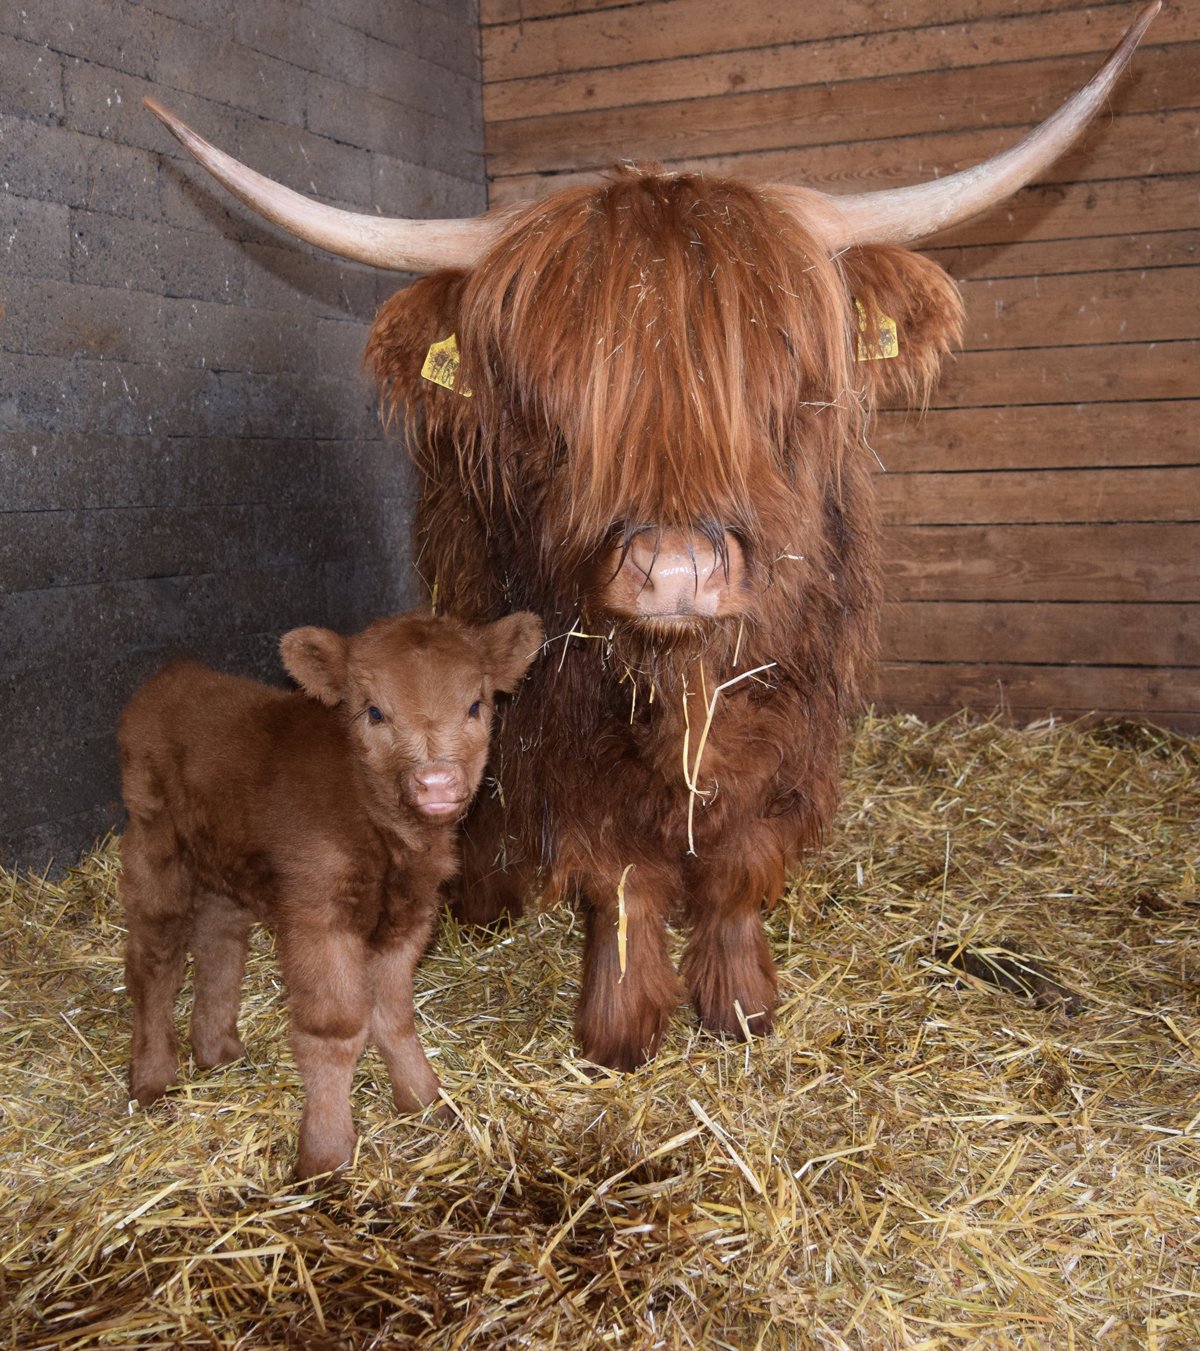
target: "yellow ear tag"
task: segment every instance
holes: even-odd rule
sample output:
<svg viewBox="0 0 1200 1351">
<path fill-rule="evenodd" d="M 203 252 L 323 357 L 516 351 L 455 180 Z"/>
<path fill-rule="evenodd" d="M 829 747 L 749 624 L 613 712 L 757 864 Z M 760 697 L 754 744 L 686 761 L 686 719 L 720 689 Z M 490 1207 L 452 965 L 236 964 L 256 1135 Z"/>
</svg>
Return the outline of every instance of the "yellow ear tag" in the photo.
<svg viewBox="0 0 1200 1351">
<path fill-rule="evenodd" d="M 860 362 L 896 358 L 899 353 L 898 326 L 894 319 L 881 313 L 876 316 L 878 328 L 877 341 L 869 348 L 864 338 L 868 328 L 866 312 L 857 297 L 854 302 L 857 313 L 859 334 L 856 344 L 856 360 Z"/>
<path fill-rule="evenodd" d="M 451 334 L 448 338 L 434 343 L 429 348 L 421 373 L 423 378 L 442 387 L 453 391 L 460 366 L 459 352 L 455 335 Z M 463 397 L 472 397 L 472 391 L 464 385 L 460 385 L 456 391 Z"/>
</svg>

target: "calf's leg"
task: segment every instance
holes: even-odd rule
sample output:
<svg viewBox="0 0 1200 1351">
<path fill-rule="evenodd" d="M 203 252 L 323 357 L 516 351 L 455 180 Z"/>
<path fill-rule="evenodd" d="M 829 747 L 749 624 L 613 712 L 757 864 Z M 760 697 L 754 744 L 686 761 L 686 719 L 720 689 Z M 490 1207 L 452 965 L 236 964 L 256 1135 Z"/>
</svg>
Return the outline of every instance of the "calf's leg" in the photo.
<svg viewBox="0 0 1200 1351">
<path fill-rule="evenodd" d="M 439 1085 L 415 1030 L 413 980 L 415 968 L 426 948 L 433 928 L 434 914 L 414 918 L 413 927 L 389 947 L 372 955 L 370 969 L 373 1004 L 370 1035 L 386 1064 L 392 1084 L 394 1105 L 399 1112 L 417 1111 L 437 1099 Z"/>
<path fill-rule="evenodd" d="M 156 828 L 131 820 L 121 846 L 122 868 L 120 891 L 127 927 L 125 960 L 126 984 L 133 1006 L 130 1070 L 130 1093 L 143 1107 L 158 1099 L 177 1078 L 179 1051 L 174 1024 L 174 1003 L 184 977 L 193 893 L 190 876 L 172 849 L 168 827 Z"/>
<path fill-rule="evenodd" d="M 345 931 L 306 929 L 300 932 L 279 932 L 279 962 L 288 987 L 291 1043 L 306 1095 L 300 1125 L 296 1177 L 301 1180 L 340 1169 L 351 1161 L 356 1141 L 350 1102 L 353 1071 L 366 1044 L 369 1030 L 371 1001 L 368 980 L 368 953 L 361 939 Z"/>
<path fill-rule="evenodd" d="M 242 983 L 253 917 L 250 912 L 231 898 L 217 893 L 206 893 L 199 898 L 194 916 L 191 937 L 194 1003 L 190 1029 L 193 1054 L 197 1067 L 210 1068 L 238 1060 L 246 1054 L 246 1048 L 238 1034 L 237 1021 Z"/>
<path fill-rule="evenodd" d="M 665 872 L 645 863 L 631 867 L 621 885 L 623 869 L 588 879 L 583 889 L 586 908 L 586 934 L 581 996 L 575 1019 L 575 1031 L 583 1057 L 595 1063 L 619 1070 L 632 1070 L 655 1055 L 670 1016 L 681 1000 L 680 984 L 668 954 L 665 918 L 670 909 L 673 879 Z M 624 971 L 621 966 L 622 910 L 624 914 Z"/>
</svg>

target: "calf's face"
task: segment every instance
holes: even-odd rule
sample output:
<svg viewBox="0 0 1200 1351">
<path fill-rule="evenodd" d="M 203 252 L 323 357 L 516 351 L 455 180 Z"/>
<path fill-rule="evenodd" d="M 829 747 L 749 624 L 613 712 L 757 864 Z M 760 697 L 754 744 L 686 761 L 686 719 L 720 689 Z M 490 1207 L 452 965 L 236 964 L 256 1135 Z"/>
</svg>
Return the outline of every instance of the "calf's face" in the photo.
<svg viewBox="0 0 1200 1351">
<path fill-rule="evenodd" d="M 290 631 L 280 640 L 284 666 L 307 694 L 331 707 L 342 708 L 351 745 L 375 800 L 429 822 L 455 821 L 463 815 L 475 793 L 486 763 L 496 693 L 514 691 L 545 636 L 539 619 L 529 612 L 517 612 L 486 626 L 471 627 L 452 620 L 409 615 L 381 620 L 350 639 L 326 629 L 308 627 Z"/>
</svg>

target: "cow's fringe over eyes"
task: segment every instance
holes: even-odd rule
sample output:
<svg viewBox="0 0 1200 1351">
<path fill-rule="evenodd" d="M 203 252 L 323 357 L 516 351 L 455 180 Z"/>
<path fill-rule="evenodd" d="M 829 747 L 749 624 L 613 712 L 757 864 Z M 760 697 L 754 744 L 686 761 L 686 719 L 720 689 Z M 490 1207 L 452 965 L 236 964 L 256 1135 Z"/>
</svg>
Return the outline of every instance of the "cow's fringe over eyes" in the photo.
<svg viewBox="0 0 1200 1351">
<path fill-rule="evenodd" d="M 623 168 L 603 185 L 571 188 L 523 211 L 471 274 L 441 273 L 401 293 L 381 309 L 368 351 L 390 417 L 403 412 L 419 460 L 436 444 L 455 446 L 463 481 L 491 515 L 498 498 L 515 518 L 548 511 L 564 543 L 588 544 L 647 525 L 701 528 L 714 521 L 769 549 L 785 546 L 764 516 L 764 503 L 786 499 L 794 516 L 816 521 L 845 454 L 862 454 L 869 409 L 882 397 L 921 402 L 958 332 L 961 308 L 951 280 L 927 260 L 892 247 L 852 249 L 834 259 L 771 191 L 733 182 Z M 470 400 L 417 380 L 425 344 L 457 331 Z M 857 298 L 870 326 L 886 313 L 901 325 L 899 359 L 856 363 Z M 530 500 L 532 483 L 551 500 Z"/>
<path fill-rule="evenodd" d="M 465 361 L 481 400 L 478 410 L 502 482 L 510 476 L 507 457 L 528 454 L 530 445 L 571 447 L 561 466 L 577 533 L 596 538 L 607 528 L 615 502 L 625 514 L 624 524 L 691 525 L 708 517 L 753 532 L 763 470 L 796 478 L 824 470 L 796 455 L 796 418 L 819 407 L 822 435 L 806 437 L 805 456 L 824 461 L 846 439 L 847 423 L 858 416 L 841 276 L 815 240 L 769 195 L 740 184 L 622 170 L 605 186 L 572 189 L 530 209 L 483 260 L 464 288 L 461 312 Z M 507 422 L 514 408 L 532 425 L 525 429 Z"/>
</svg>

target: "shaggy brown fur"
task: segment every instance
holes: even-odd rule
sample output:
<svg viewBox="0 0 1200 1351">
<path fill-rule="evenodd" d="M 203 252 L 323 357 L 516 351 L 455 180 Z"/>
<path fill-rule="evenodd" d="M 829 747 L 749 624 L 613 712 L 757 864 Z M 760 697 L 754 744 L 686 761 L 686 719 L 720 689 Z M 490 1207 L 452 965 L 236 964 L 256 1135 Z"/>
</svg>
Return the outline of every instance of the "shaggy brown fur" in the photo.
<svg viewBox="0 0 1200 1351">
<path fill-rule="evenodd" d="M 481 798 L 469 819 L 460 914 L 479 919 L 516 907 L 539 871 L 551 897 L 580 895 L 589 913 L 578 1033 L 585 1055 L 609 1066 L 632 1067 L 654 1052 L 681 991 L 666 952 L 664 921 L 674 915 L 692 926 L 681 974 L 703 1025 L 736 1035 L 770 1028 L 776 1000 L 774 971 L 757 915 L 780 896 L 788 869 L 819 840 L 836 807 L 838 744 L 873 646 L 878 567 L 865 427 L 880 398 L 923 399 L 961 325 L 956 288 L 933 263 L 895 248 L 858 248 L 833 259 L 769 190 L 695 176 L 623 171 L 603 186 L 569 189 L 525 210 L 471 273 L 438 272 L 393 297 L 378 314 L 368 350 L 390 416 L 404 419 L 424 482 L 417 520 L 418 562 L 440 603 L 473 618 L 490 618 L 515 605 L 539 612 L 549 633 L 547 658 L 503 717 L 495 772 L 504 792 Z M 692 542 L 724 559 L 731 597 L 711 616 L 640 617 L 610 603 L 614 571 L 644 536 Z M 456 332 L 470 398 L 419 378 L 428 346 Z M 892 360 L 856 361 L 858 299 L 873 342 L 881 313 L 899 322 L 901 354 Z M 719 693 L 699 770 L 693 761 L 715 687 L 766 663 L 770 668 Z M 618 950 L 618 887 L 624 875 L 625 969 Z"/>
<path fill-rule="evenodd" d="M 119 736 L 128 827 L 122 843 L 122 899 L 128 923 L 126 975 L 134 1010 L 130 1090 L 142 1105 L 155 1101 L 174 1080 L 179 1060 L 172 1013 L 189 948 L 195 964 L 191 1039 L 195 1063 L 204 1068 L 236 1060 L 246 1052 L 236 1025 L 249 932 L 255 919 L 272 924 L 288 992 L 292 1045 L 306 1091 L 297 1172 L 303 1178 L 333 1170 L 350 1160 L 356 1139 L 350 1112 L 351 1073 L 368 1039 L 378 1046 L 389 1071 L 398 1110 L 415 1110 L 435 1100 L 439 1086 L 414 1030 L 412 975 L 432 932 L 439 887 L 458 867 L 455 827 L 476 791 L 486 761 L 495 693 L 516 688 L 544 635 L 535 615 L 516 613 L 482 628 L 420 614 L 385 619 L 349 640 L 325 629 L 295 629 L 281 640 L 281 657 L 302 692 L 283 691 L 181 662 L 165 668 L 135 695 L 122 715 Z"/>
</svg>

